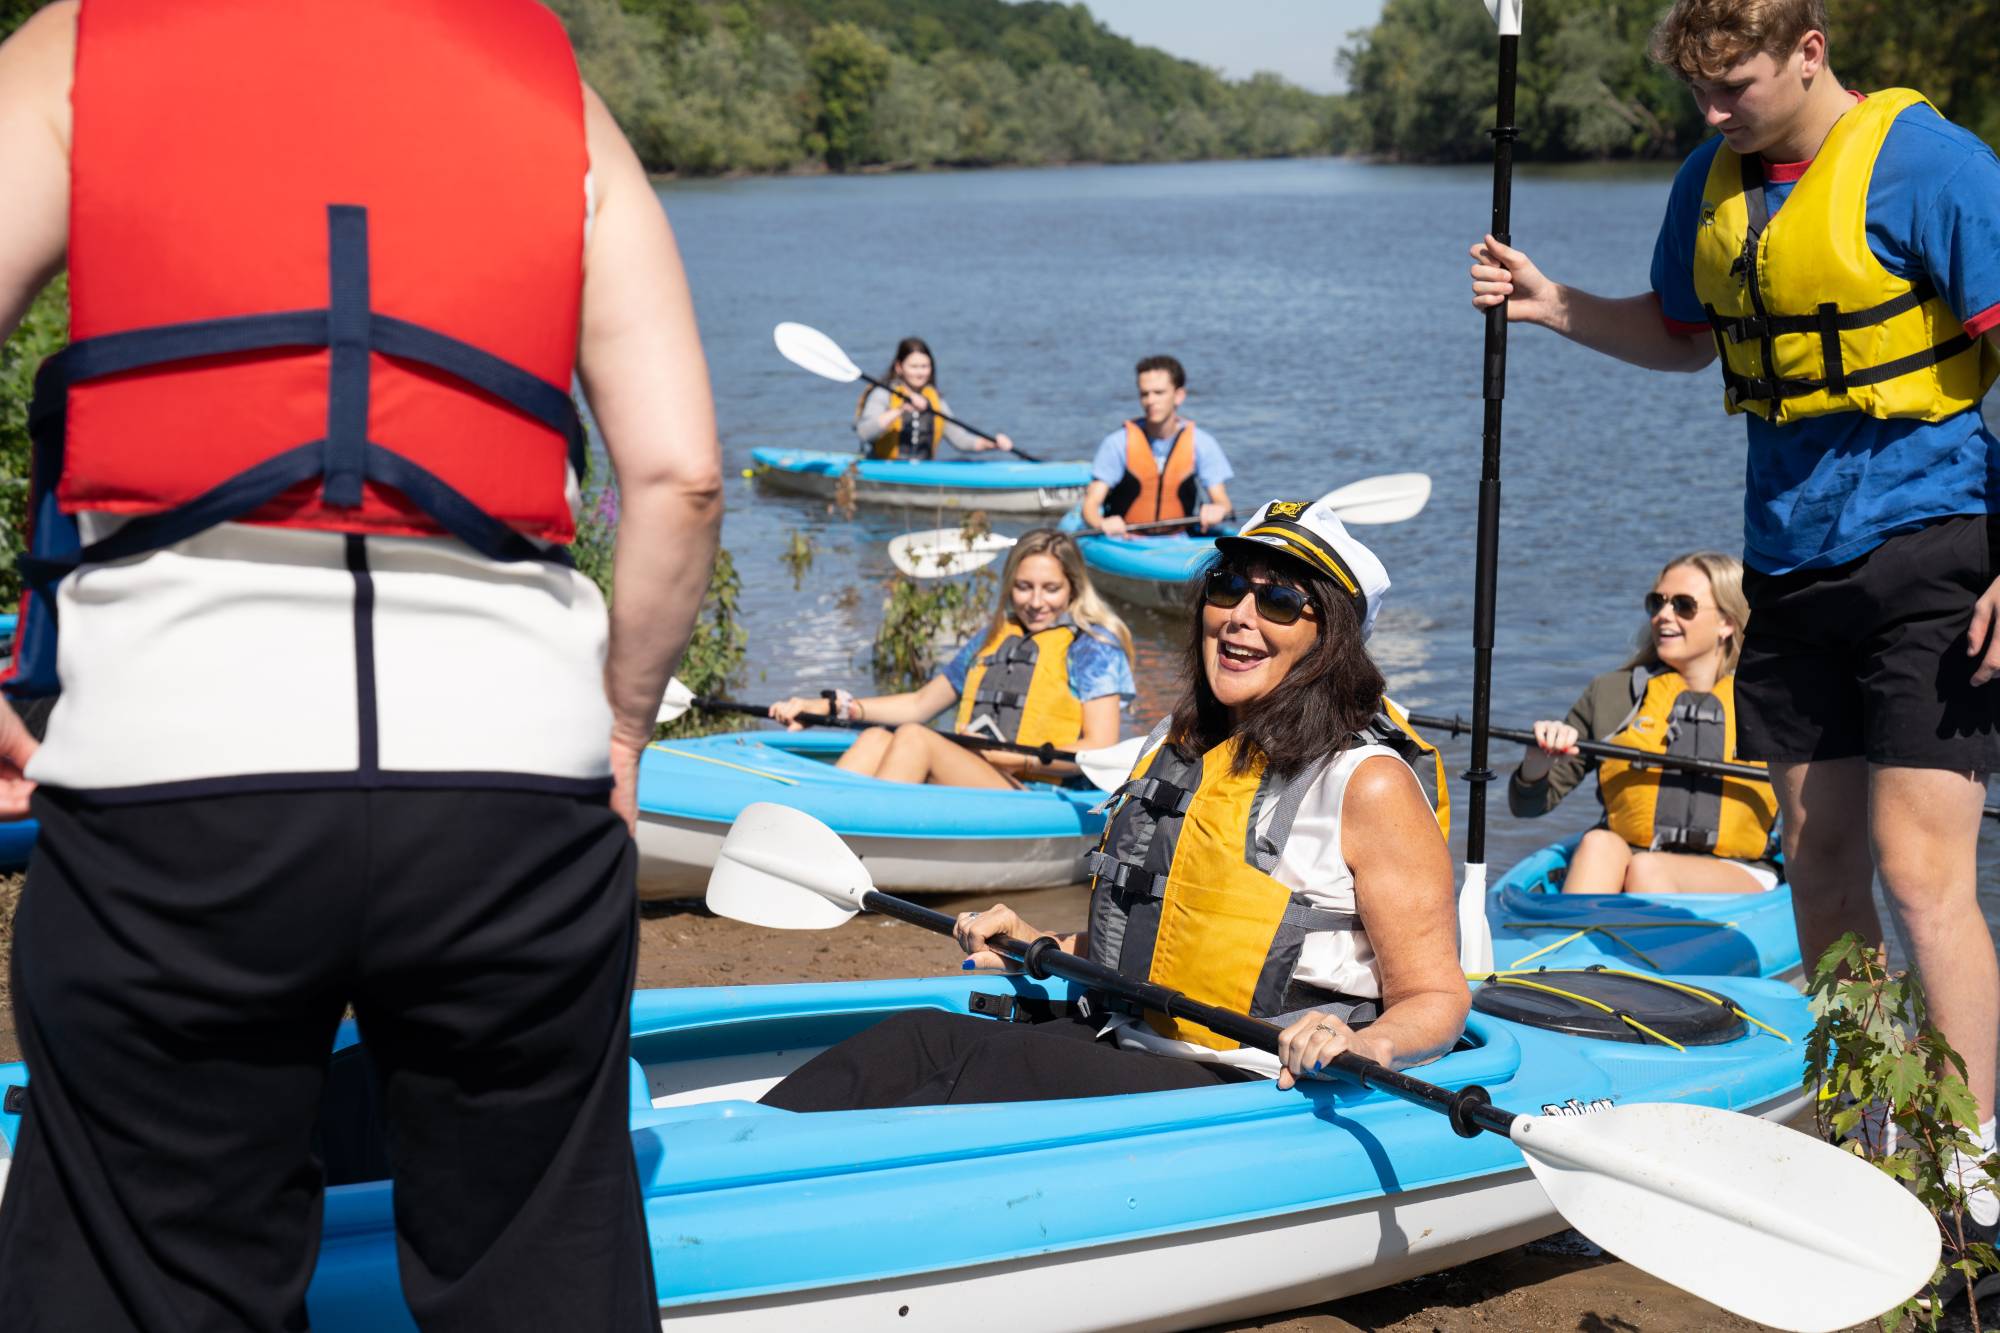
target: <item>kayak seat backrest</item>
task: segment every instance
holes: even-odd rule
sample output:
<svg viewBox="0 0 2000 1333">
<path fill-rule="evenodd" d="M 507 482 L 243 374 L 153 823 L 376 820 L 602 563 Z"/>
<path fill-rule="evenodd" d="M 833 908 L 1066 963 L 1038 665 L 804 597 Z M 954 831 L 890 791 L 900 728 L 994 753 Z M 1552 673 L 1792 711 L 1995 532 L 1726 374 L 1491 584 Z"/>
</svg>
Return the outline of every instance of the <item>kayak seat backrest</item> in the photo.
<svg viewBox="0 0 2000 1333">
<path fill-rule="evenodd" d="M 1530 1027 L 1599 1040 L 1685 1047 L 1719 1045 L 1742 1037 L 1747 1027 L 1734 1002 L 1716 992 L 1678 982 L 1669 983 L 1627 973 L 1595 967 L 1581 970 L 1552 969 L 1487 975 L 1474 989 L 1472 1004 L 1475 1011 Z"/>
</svg>

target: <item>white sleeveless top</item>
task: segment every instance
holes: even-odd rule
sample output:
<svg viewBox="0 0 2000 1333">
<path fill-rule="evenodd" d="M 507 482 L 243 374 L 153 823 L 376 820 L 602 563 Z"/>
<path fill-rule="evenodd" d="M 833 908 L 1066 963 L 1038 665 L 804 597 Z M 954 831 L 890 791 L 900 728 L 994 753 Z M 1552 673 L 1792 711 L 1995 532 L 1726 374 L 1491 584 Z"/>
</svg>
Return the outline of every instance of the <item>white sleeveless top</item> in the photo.
<svg viewBox="0 0 2000 1333">
<path fill-rule="evenodd" d="M 1349 780 L 1364 761 L 1377 756 L 1388 756 L 1407 772 L 1407 765 L 1395 751 L 1382 745 L 1362 745 L 1344 751 L 1334 759 L 1308 787 L 1288 840 L 1272 876 L 1292 890 L 1295 901 L 1317 908 L 1349 914 L 1357 911 L 1354 876 L 1341 851 L 1342 808 Z M 1318 931 L 1306 936 L 1292 977 L 1298 981 L 1353 996 L 1380 998 L 1381 984 L 1374 953 L 1364 931 Z M 1119 1014 L 1107 1024 L 1123 1048 L 1221 1063 L 1274 1078 L 1279 1067 L 1276 1055 L 1248 1048 L 1221 1052 L 1198 1044 L 1162 1037 L 1137 1018 Z M 1275 802 L 1269 802 L 1259 820 L 1259 832 L 1268 828 Z"/>
</svg>

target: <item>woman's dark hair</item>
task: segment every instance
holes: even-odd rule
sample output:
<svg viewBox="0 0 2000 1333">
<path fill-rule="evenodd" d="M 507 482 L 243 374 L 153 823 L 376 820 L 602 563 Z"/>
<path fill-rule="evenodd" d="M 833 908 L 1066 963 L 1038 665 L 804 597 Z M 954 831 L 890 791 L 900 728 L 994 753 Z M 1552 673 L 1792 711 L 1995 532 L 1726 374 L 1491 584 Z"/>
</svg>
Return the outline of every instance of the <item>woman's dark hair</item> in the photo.
<svg viewBox="0 0 2000 1333">
<path fill-rule="evenodd" d="M 941 393 L 942 391 L 938 386 L 937 359 L 925 341 L 916 337 L 905 337 L 897 345 L 892 361 L 882 377 L 885 383 L 895 381 L 897 368 L 911 352 L 921 352 L 932 361 L 932 373 L 929 386 Z"/>
<path fill-rule="evenodd" d="M 1359 617 L 1350 596 L 1333 579 L 1275 551 L 1270 559 L 1231 552 L 1214 566 L 1293 586 L 1311 597 L 1317 616 L 1317 639 L 1270 694 L 1245 707 L 1235 725 L 1209 685 L 1203 657 L 1203 575 L 1192 580 L 1189 602 L 1191 629 L 1183 661 L 1185 688 L 1173 711 L 1169 739 L 1189 760 L 1235 736 L 1239 743 L 1232 757 L 1233 772 L 1247 771 L 1257 750 L 1264 754 L 1269 770 L 1288 780 L 1318 761 L 1344 749 L 1380 709 L 1386 682 L 1362 642 Z"/>
</svg>

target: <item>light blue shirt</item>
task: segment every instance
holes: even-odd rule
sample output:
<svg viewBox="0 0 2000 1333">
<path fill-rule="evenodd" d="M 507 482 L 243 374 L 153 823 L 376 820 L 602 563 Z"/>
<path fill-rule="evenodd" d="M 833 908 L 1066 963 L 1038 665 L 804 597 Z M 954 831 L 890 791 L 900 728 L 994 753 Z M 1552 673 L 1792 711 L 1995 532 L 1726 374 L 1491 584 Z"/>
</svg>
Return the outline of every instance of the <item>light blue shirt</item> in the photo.
<svg viewBox="0 0 2000 1333">
<path fill-rule="evenodd" d="M 1224 484 L 1233 477 L 1233 470 L 1221 448 L 1213 437 L 1197 425 L 1194 429 L 1196 480 L 1201 500 L 1208 501 L 1212 487 Z M 1122 425 L 1101 440 L 1093 460 L 1092 479 L 1113 487 L 1126 476 L 1126 431 Z M 1149 439 L 1157 465 L 1163 468 L 1178 433 L 1165 439 Z M 1181 417 L 1184 423 L 1192 425 L 1187 418 Z"/>
</svg>

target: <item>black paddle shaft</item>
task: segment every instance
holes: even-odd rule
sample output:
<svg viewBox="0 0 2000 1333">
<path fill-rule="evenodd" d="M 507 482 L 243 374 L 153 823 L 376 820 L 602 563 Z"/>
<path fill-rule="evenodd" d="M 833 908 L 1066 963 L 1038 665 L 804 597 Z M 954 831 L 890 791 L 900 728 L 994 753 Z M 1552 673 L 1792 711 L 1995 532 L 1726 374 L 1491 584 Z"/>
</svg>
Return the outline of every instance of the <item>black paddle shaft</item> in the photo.
<svg viewBox="0 0 2000 1333">
<path fill-rule="evenodd" d="M 969 423 L 945 413 L 926 408 L 943 420 L 959 426 L 977 437 L 998 444 L 997 438 L 992 434 L 979 429 Z M 864 381 L 893 395 L 902 392 L 891 385 L 862 372 L 861 377 Z M 1041 458 L 1016 448 L 1010 451 L 1023 461 L 1039 462 Z"/>
<path fill-rule="evenodd" d="M 1495 779 L 1488 756 L 1492 666 L 1496 614 L 1501 476 L 1502 407 L 1504 402 L 1508 312 L 1504 301 L 1486 310 L 1482 392 L 1484 404 L 1482 468 L 1477 507 L 1474 637 L 1473 723 L 1470 765 L 1464 776 L 1469 784 L 1466 859 L 1468 866 L 1485 864 L 1486 802 L 1488 785 Z M 1490 231 L 1500 242 L 1510 243 L 1512 148 L 1518 132 L 1514 120 L 1518 35 L 1504 33 L 1499 37 L 1496 121 L 1493 130 L 1493 192 Z"/>
<path fill-rule="evenodd" d="M 1598 758 L 1624 760 L 1642 767 L 1676 768 L 1703 774 L 1769 784 L 1771 779 L 1767 769 L 1732 762 L 1656 753 L 1602 742 L 1579 739 L 1575 748 L 1582 754 Z M 1423 729 L 1441 731 L 1454 736 L 1472 732 L 1472 724 L 1457 716 L 1446 718 L 1434 715 L 1411 713 L 1405 716 L 1412 725 Z M 1533 731 L 1493 726 L 1488 728 L 1488 734 L 1494 738 L 1531 744 L 1537 743 Z M 1983 810 L 1984 817 L 2000 820 L 2000 805 L 1986 805 Z"/>
<path fill-rule="evenodd" d="M 1048 743 L 1032 746 L 999 741 L 983 737 L 940 732 L 945 739 L 970 749 L 1016 753 L 1031 756 L 1043 765 L 1076 761 L 1076 752 L 1058 749 Z M 770 706 L 696 696 L 690 706 L 703 711 L 736 714 L 769 718 Z M 864 730 L 884 724 L 836 717 L 832 712 L 830 699 L 828 713 L 800 713 L 792 720 L 804 725 L 851 730 Z"/>
<path fill-rule="evenodd" d="M 1062 951 L 1054 938 L 1046 935 L 1025 943 L 1005 935 L 988 938 L 987 947 L 1019 962 L 1030 977 L 1040 980 L 1054 975 L 1130 1001 L 1143 1008 L 1193 1022 L 1247 1046 L 1278 1054 L 1280 1029 L 1265 1021 L 1198 1002 L 1175 990 L 1149 982 L 1136 981 L 1089 959 Z M 1418 1080 L 1357 1055 L 1342 1052 L 1332 1064 L 1361 1083 L 1446 1115 L 1457 1133 L 1470 1139 L 1483 1130 L 1507 1137 L 1517 1115 L 1492 1105 L 1488 1091 L 1475 1084 L 1453 1091 Z M 955 917 L 873 890 L 863 894 L 862 907 L 942 935 L 955 934 Z"/>
</svg>

